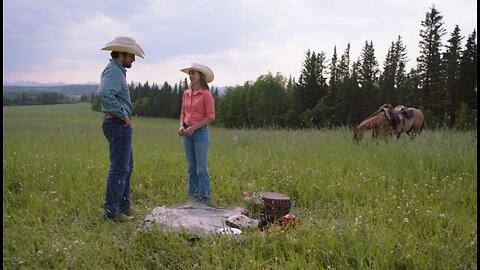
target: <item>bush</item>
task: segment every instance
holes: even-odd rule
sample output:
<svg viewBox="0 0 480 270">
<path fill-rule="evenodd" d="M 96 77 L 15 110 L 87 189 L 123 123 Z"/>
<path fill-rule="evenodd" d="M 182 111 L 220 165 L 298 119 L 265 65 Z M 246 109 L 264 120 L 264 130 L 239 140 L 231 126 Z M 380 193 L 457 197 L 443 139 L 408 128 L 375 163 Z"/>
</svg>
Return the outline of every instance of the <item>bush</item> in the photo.
<svg viewBox="0 0 480 270">
<path fill-rule="evenodd" d="M 455 113 L 455 125 L 454 123 L 455 128 L 462 130 L 472 130 L 470 129 L 476 130 L 477 128 L 477 113 L 475 109 L 471 109 L 466 103 L 462 101 L 460 105 L 460 107 Z"/>
</svg>

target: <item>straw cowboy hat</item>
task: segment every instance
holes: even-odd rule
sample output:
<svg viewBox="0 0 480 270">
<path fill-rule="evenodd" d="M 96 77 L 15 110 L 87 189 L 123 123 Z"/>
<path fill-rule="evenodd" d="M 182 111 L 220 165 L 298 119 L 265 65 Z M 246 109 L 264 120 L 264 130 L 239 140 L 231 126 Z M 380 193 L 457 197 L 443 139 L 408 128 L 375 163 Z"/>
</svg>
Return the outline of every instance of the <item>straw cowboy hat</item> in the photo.
<svg viewBox="0 0 480 270">
<path fill-rule="evenodd" d="M 204 65 L 193 63 L 191 66 L 183 69 L 181 69 L 181 71 L 187 74 L 189 74 L 189 71 L 194 70 L 200 72 L 205 75 L 206 83 L 208 83 L 212 82 L 214 78 L 214 74 L 210 68 Z"/>
<path fill-rule="evenodd" d="M 133 38 L 122 36 L 118 36 L 112 41 L 104 45 L 104 47 L 100 50 L 114 51 L 121 52 L 125 52 L 133 54 L 143 58 L 145 54 L 143 50 L 136 42 Z"/>
</svg>

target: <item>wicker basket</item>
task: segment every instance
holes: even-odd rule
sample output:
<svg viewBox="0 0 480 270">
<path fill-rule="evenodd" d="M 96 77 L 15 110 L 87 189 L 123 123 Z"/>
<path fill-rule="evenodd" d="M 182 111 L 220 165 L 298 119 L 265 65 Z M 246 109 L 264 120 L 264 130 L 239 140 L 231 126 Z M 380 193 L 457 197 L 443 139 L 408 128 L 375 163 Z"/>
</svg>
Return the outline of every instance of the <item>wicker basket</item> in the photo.
<svg viewBox="0 0 480 270">
<path fill-rule="evenodd" d="M 280 193 L 270 192 L 265 192 L 261 194 L 263 202 L 265 207 L 264 209 L 265 217 L 268 222 L 273 223 L 282 218 L 282 217 L 290 212 L 291 205 L 291 201 L 289 197 L 285 195 Z"/>
</svg>

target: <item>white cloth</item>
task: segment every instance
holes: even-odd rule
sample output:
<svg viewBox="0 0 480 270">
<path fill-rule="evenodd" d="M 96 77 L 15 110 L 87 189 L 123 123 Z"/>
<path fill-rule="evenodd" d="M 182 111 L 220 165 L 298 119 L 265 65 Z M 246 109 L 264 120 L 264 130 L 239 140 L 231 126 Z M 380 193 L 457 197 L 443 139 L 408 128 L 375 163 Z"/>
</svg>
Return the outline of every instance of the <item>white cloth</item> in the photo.
<svg viewBox="0 0 480 270">
<path fill-rule="evenodd" d="M 222 228 L 227 228 L 226 221 L 227 218 L 234 215 L 239 215 L 245 208 L 238 206 L 223 208 L 216 208 L 207 206 L 198 202 L 190 201 L 188 202 L 168 207 L 164 206 L 154 208 L 151 214 L 146 216 L 143 222 L 148 227 L 157 224 L 162 228 L 166 230 L 171 230 L 175 232 L 187 232 L 198 235 L 204 235 L 213 233 Z"/>
</svg>

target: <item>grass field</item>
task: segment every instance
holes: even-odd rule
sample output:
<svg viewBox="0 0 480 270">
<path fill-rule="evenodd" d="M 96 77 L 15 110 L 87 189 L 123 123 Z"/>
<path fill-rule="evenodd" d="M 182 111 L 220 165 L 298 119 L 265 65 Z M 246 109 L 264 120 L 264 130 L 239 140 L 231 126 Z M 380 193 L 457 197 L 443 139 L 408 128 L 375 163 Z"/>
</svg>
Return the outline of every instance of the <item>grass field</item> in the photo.
<svg viewBox="0 0 480 270">
<path fill-rule="evenodd" d="M 187 201 L 186 167 L 180 138 L 176 135 L 177 119 L 133 118 L 133 147 L 135 163 L 131 186 L 133 205 L 136 211 L 135 222 L 120 224 L 102 220 L 105 179 L 108 168 L 108 146 L 101 130 L 102 113 L 91 111 L 89 103 L 67 105 L 3 107 L 3 269 L 477 269 L 477 132 L 436 131 L 426 130 L 413 141 L 404 136 L 397 140 L 373 142 L 368 133 L 360 143 L 354 143 L 350 129 L 288 131 L 282 130 L 230 130 L 211 127 L 208 163 L 214 206 L 242 205 L 242 191 L 272 191 L 286 194 L 292 198 L 292 211 L 298 222 L 294 229 L 276 232 L 246 231 L 239 240 L 224 236 L 191 241 L 186 235 L 163 232 L 159 229 L 142 230 L 141 221 L 153 208 Z"/>
</svg>

